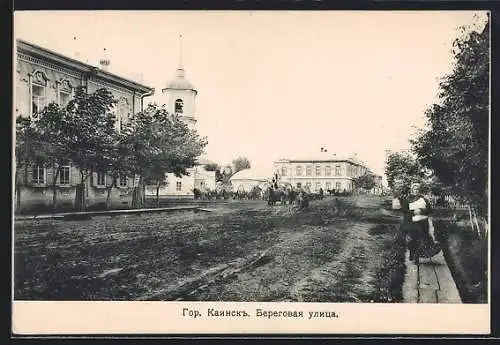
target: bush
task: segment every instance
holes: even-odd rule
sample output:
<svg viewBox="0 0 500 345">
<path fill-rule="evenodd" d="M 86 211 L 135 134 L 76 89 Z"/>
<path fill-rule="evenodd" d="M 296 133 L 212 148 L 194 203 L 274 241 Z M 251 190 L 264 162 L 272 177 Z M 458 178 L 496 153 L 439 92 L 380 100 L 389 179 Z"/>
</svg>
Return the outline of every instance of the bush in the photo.
<svg viewBox="0 0 500 345">
<path fill-rule="evenodd" d="M 488 299 L 487 293 L 488 279 L 488 242 L 486 238 L 481 238 L 468 227 L 460 226 L 453 222 L 448 220 L 435 221 L 436 234 L 436 239 L 441 242 L 443 248 L 443 252 L 462 299 L 463 303 L 487 303 Z"/>
</svg>

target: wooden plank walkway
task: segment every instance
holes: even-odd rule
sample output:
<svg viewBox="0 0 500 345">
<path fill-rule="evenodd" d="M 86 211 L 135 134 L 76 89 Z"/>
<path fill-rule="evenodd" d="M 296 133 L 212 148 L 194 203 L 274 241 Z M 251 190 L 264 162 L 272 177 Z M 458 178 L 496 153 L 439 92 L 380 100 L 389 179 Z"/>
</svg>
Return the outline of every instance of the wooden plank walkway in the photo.
<svg viewBox="0 0 500 345">
<path fill-rule="evenodd" d="M 135 214 L 148 213 L 163 212 L 186 211 L 191 210 L 195 211 L 212 212 L 213 209 L 198 207 L 200 206 L 178 206 L 174 207 L 155 208 L 139 209 L 125 209 L 117 210 L 97 211 L 75 212 L 60 213 L 35 215 L 17 216 L 15 218 L 16 221 L 21 220 L 48 219 L 69 219 L 86 218 L 90 218 L 94 216 L 111 216 L 127 214 Z"/>
<path fill-rule="evenodd" d="M 457 287 L 447 264 L 442 251 L 430 259 L 420 259 L 418 265 L 409 260 L 409 253 L 407 250 L 405 259 L 406 271 L 403 287 L 403 301 L 406 303 L 462 303 Z M 430 232 L 434 239 L 434 229 L 431 227 Z"/>
</svg>

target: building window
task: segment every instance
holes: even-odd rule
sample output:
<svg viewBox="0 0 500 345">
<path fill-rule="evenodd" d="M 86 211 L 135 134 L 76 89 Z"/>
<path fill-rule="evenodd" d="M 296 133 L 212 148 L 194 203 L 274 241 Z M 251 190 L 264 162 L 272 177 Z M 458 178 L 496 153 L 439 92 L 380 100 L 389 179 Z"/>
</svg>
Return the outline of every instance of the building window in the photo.
<svg viewBox="0 0 500 345">
<path fill-rule="evenodd" d="M 340 190 L 341 188 L 341 183 L 340 182 L 336 182 L 335 186 L 336 190 Z"/>
<path fill-rule="evenodd" d="M 297 181 L 296 186 L 297 188 L 301 188 L 302 187 L 302 183 L 298 182 Z"/>
<path fill-rule="evenodd" d="M 287 174 L 287 168 L 286 167 L 282 167 L 282 171 L 281 175 L 284 176 L 288 175 Z"/>
<path fill-rule="evenodd" d="M 62 107 L 66 107 L 68 104 L 71 98 L 71 94 L 67 92 L 63 91 L 59 91 L 59 106 Z"/>
<path fill-rule="evenodd" d="M 321 167 L 320 166 L 316 166 L 316 176 L 320 176 L 321 174 Z"/>
<path fill-rule="evenodd" d="M 306 184 L 306 188 L 309 189 L 311 188 L 311 182 L 307 182 Z"/>
<path fill-rule="evenodd" d="M 302 176 L 302 168 L 301 166 L 297 166 L 296 169 L 296 175 L 298 176 Z"/>
<path fill-rule="evenodd" d="M 312 174 L 312 168 L 311 166 L 307 166 L 306 169 L 306 176 L 311 176 Z"/>
<path fill-rule="evenodd" d="M 325 169 L 325 176 L 331 176 L 331 170 L 330 166 L 326 166 Z"/>
<path fill-rule="evenodd" d="M 32 182 L 32 183 L 37 184 L 44 184 L 45 182 L 45 169 L 43 166 L 39 165 L 35 165 L 34 167 L 33 165 Z"/>
<path fill-rule="evenodd" d="M 318 191 L 321 187 L 321 182 L 316 182 L 315 185 L 315 186 Z"/>
<path fill-rule="evenodd" d="M 335 166 L 335 174 L 336 176 L 340 176 L 341 174 L 341 167 L 342 166 L 339 165 Z"/>
<path fill-rule="evenodd" d="M 175 113 L 183 113 L 183 100 L 181 99 L 177 99 L 175 102 Z"/>
<path fill-rule="evenodd" d="M 326 190 L 331 190 L 331 183 L 330 182 L 326 182 Z"/>
<path fill-rule="evenodd" d="M 97 175 L 97 186 L 105 186 L 106 184 L 106 174 L 103 172 L 98 172 Z"/>
<path fill-rule="evenodd" d="M 68 166 L 61 166 L 59 170 L 59 184 L 62 185 L 69 185 L 70 183 L 70 167 Z"/>
<path fill-rule="evenodd" d="M 182 183 L 181 181 L 177 181 L 176 184 L 176 191 L 181 191 L 182 189 Z"/>
<path fill-rule="evenodd" d="M 119 180 L 119 186 L 122 187 L 127 187 L 127 176 L 123 175 L 120 175 Z"/>
<path fill-rule="evenodd" d="M 40 85 L 32 84 L 31 88 L 32 110 L 32 114 L 31 114 L 33 118 L 38 118 L 38 116 L 45 106 L 45 87 Z"/>
</svg>

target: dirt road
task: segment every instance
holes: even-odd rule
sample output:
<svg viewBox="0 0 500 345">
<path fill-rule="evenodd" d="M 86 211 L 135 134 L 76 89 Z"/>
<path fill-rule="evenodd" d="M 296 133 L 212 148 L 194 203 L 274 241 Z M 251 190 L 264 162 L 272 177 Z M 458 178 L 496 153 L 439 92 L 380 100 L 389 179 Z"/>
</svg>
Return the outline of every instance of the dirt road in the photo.
<svg viewBox="0 0 500 345">
<path fill-rule="evenodd" d="M 15 229 L 15 299 L 88 300 L 176 300 L 271 301 L 313 301 L 336 302 L 398 301 L 401 294 L 403 251 L 397 229 L 398 217 L 380 207 L 380 199 L 376 197 L 360 197 L 336 202 L 332 199 L 312 202 L 309 210 L 301 212 L 290 211 L 288 206 L 269 207 L 264 202 L 240 202 L 213 205 L 214 213 L 151 214 L 139 216 L 97 217 L 91 220 L 79 221 L 43 220 L 17 222 Z"/>
</svg>

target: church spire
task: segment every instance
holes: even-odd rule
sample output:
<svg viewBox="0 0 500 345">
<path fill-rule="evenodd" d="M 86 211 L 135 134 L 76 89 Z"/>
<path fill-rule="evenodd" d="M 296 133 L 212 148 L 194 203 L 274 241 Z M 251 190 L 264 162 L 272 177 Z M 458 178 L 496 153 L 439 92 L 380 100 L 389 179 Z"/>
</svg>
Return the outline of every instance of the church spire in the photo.
<svg viewBox="0 0 500 345">
<path fill-rule="evenodd" d="M 185 75 L 183 63 L 183 38 L 182 34 L 179 34 L 179 59 L 177 71 L 177 77 L 180 78 L 184 78 Z"/>
</svg>

